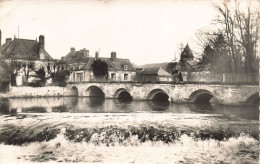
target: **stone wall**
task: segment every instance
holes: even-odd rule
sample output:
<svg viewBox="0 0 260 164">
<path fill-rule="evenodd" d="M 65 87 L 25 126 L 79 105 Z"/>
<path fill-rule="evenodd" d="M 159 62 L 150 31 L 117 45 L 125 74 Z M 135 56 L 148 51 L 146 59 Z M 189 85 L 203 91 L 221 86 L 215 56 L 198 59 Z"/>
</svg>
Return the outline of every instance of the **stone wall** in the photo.
<svg viewBox="0 0 260 164">
<path fill-rule="evenodd" d="M 153 96 L 159 93 L 166 93 L 169 97 L 169 101 L 174 102 L 194 102 L 198 96 L 202 96 L 204 94 L 209 94 L 215 98 L 220 104 L 229 105 L 242 105 L 246 103 L 249 98 L 253 95 L 259 94 L 259 89 L 257 85 L 224 85 L 202 84 L 153 84 L 131 83 L 78 83 L 74 84 L 68 84 L 66 88 L 54 86 L 33 88 L 34 87 L 27 87 L 23 86 L 17 87 L 11 87 L 10 92 L 1 94 L 0 97 L 33 97 L 66 96 L 70 96 L 72 93 L 72 88 L 77 90 L 78 96 L 91 96 L 90 94 L 91 90 L 99 88 L 104 94 L 106 98 L 117 98 L 119 92 L 123 90 L 128 92 L 134 100 L 151 100 Z"/>
<path fill-rule="evenodd" d="M 259 92 L 258 85 L 229 85 L 197 84 L 153 84 L 131 83 L 79 83 L 77 84 L 69 84 L 67 87 L 69 92 L 72 87 L 77 88 L 78 94 L 80 96 L 92 96 L 88 94 L 92 88 L 98 88 L 104 93 L 106 98 L 116 98 L 117 93 L 121 90 L 125 90 L 131 95 L 134 100 L 150 100 L 152 99 L 151 95 L 155 95 L 158 93 L 166 93 L 169 97 L 169 101 L 174 102 L 193 102 L 196 100 L 196 96 L 200 96 L 204 94 L 209 94 L 215 98 L 220 104 L 229 105 L 243 105 L 247 101 L 249 97 Z"/>
<path fill-rule="evenodd" d="M 55 86 L 43 87 L 35 87 L 21 86 L 18 86 L 14 87 L 10 87 L 10 89 L 8 93 L 4 93 L 0 95 L 2 97 L 39 97 L 56 96 L 67 96 L 69 95 L 69 91 L 66 88 L 62 87 Z"/>
</svg>

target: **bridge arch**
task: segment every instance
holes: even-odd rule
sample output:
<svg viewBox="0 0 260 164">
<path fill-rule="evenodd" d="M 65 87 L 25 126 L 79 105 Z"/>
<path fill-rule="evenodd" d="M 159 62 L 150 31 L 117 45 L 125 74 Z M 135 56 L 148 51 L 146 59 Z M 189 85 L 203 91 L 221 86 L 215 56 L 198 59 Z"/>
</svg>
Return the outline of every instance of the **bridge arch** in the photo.
<svg viewBox="0 0 260 164">
<path fill-rule="evenodd" d="M 133 100 L 133 99 L 130 93 L 124 88 L 120 88 L 116 90 L 114 94 L 114 98 L 124 100 Z"/>
<path fill-rule="evenodd" d="M 259 92 L 258 92 L 256 93 L 255 93 L 248 97 L 246 101 L 245 100 L 245 105 L 255 105 L 259 106 Z"/>
<path fill-rule="evenodd" d="M 209 91 L 204 89 L 199 89 L 201 90 L 197 90 L 192 93 L 189 97 L 189 101 L 195 103 L 210 103 L 210 101 L 212 98 L 216 98 L 214 94 L 213 93 Z"/>
<path fill-rule="evenodd" d="M 154 89 L 150 91 L 147 96 L 147 100 L 162 101 L 169 101 L 169 94 L 165 91 L 161 89 Z"/>
<path fill-rule="evenodd" d="M 73 96 L 78 96 L 78 91 L 77 87 L 73 86 L 74 87 L 71 87 L 70 91 L 70 95 Z"/>
<path fill-rule="evenodd" d="M 89 86 L 86 90 L 86 96 L 91 97 L 105 97 L 105 95 L 101 88 L 97 86 L 93 85 L 94 86 Z"/>
</svg>

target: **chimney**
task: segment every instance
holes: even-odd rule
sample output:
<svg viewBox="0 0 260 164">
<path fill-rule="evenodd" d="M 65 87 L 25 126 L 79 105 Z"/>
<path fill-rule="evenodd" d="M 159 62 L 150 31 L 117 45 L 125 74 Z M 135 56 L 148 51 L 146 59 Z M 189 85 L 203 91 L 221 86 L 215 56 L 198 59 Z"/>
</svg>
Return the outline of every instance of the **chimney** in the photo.
<svg viewBox="0 0 260 164">
<path fill-rule="evenodd" d="M 40 48 L 44 49 L 45 47 L 45 39 L 44 35 L 40 35 L 39 38 L 39 44 Z"/>
<path fill-rule="evenodd" d="M 99 52 L 97 50 L 95 53 L 95 59 L 97 60 L 99 57 Z"/>
<path fill-rule="evenodd" d="M 116 52 L 111 52 L 111 59 L 113 62 L 116 58 Z"/>
<path fill-rule="evenodd" d="M 86 48 L 83 48 L 83 55 L 85 58 L 89 58 L 89 50 L 86 50 Z"/>
<path fill-rule="evenodd" d="M 10 43 L 12 40 L 12 38 L 6 38 L 6 43 Z"/>
<path fill-rule="evenodd" d="M 71 47 L 71 51 L 69 52 L 74 53 L 75 53 L 75 48 L 73 47 Z"/>
</svg>

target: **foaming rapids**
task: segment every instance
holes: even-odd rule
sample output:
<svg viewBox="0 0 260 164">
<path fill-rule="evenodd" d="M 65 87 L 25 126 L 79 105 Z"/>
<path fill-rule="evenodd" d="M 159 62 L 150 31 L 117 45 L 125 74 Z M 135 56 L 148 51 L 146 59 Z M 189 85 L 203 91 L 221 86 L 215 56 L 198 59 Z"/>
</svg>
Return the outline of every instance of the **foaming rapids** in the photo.
<svg viewBox="0 0 260 164">
<path fill-rule="evenodd" d="M 60 129 L 52 128 L 45 128 L 40 134 L 36 135 L 32 134 L 31 137 L 25 135 L 16 141 L 15 139 L 9 140 L 1 135 L 1 142 L 0 149 L 3 150 L 0 157 L 2 163 L 11 162 L 101 162 L 121 162 L 129 163 L 133 162 L 140 163 L 170 163 L 174 162 L 179 163 L 206 163 L 211 160 L 213 164 L 222 162 L 229 163 L 258 163 L 259 141 L 255 138 L 248 134 L 231 132 L 227 134 L 222 131 L 208 130 L 180 130 L 174 127 L 170 128 L 147 126 L 129 126 L 124 128 L 113 125 L 107 127 L 95 128 L 64 127 Z M 2 159 L 1 156 L 6 156 Z"/>
</svg>

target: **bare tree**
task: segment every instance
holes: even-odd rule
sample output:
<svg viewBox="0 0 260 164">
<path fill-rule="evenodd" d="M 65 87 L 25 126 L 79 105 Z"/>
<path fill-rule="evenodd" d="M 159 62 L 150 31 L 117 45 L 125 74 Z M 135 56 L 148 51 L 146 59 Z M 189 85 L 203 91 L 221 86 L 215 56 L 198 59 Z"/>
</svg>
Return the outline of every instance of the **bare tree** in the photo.
<svg viewBox="0 0 260 164">
<path fill-rule="evenodd" d="M 231 64 L 232 72 L 238 72 L 242 71 L 241 65 L 243 67 L 242 61 L 243 59 L 244 65 L 244 72 L 254 72 L 257 70 L 256 59 L 256 52 L 257 44 L 259 37 L 259 28 L 260 20 L 259 15 L 259 10 L 252 11 L 251 3 L 248 4 L 247 11 L 241 10 L 240 2 L 236 1 L 225 1 L 220 5 L 216 5 L 219 15 L 218 19 L 216 19 L 217 22 L 223 25 L 223 33 L 226 39 L 227 45 L 229 48 L 229 53 L 231 57 Z M 229 7 L 232 2 L 236 7 Z"/>
<path fill-rule="evenodd" d="M 245 72 L 255 72 L 257 68 L 255 66 L 257 65 L 256 60 L 257 62 L 257 43 L 259 39 L 259 33 L 260 15 L 260 11 L 252 11 L 251 7 L 251 3 L 250 2 L 247 8 L 247 12 L 242 12 L 239 7 L 240 5 L 237 1 L 235 12 L 235 25 L 238 31 L 237 42 L 241 45 L 245 61 Z"/>
<path fill-rule="evenodd" d="M 258 71 L 258 63 L 257 50 L 259 42 L 259 38 L 260 14 L 260 3 L 255 1 L 254 5 L 251 4 L 251 2 L 247 3 L 245 8 L 245 3 L 243 4 L 236 0 L 223 0 L 221 4 L 215 5 L 216 10 L 218 11 L 218 15 L 216 19 L 211 23 L 214 23 L 214 28 L 217 28 L 212 31 L 206 30 L 201 30 L 196 33 L 197 39 L 199 43 L 204 49 L 208 46 L 213 46 L 212 43 L 216 37 L 221 34 L 224 36 L 225 43 L 228 51 L 227 55 L 227 59 L 229 59 L 229 63 L 231 70 L 231 72 L 235 73 L 244 72 L 249 73 L 253 73 Z"/>
</svg>

